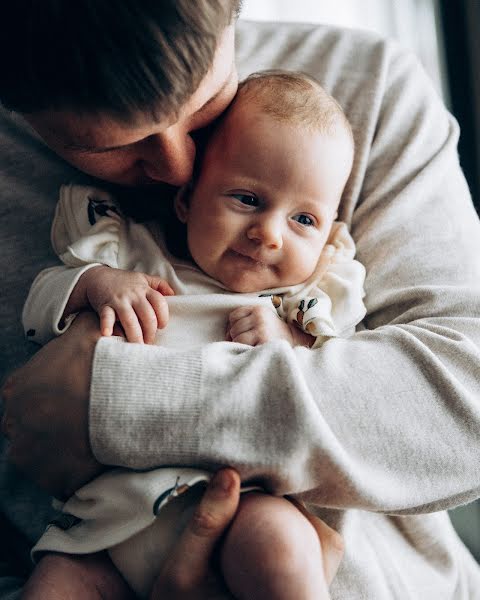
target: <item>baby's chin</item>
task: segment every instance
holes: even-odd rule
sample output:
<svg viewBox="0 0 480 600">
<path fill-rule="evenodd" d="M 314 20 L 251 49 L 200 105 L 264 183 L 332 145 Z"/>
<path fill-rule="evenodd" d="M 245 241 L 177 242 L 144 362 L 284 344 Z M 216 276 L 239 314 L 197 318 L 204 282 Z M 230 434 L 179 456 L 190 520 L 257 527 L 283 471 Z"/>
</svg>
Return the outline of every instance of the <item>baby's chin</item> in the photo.
<svg viewBox="0 0 480 600">
<path fill-rule="evenodd" d="M 255 279 L 248 277 L 240 277 L 233 280 L 226 280 L 220 281 L 228 290 L 234 293 L 260 293 L 267 290 L 271 290 L 287 287 L 294 284 L 284 283 L 282 281 L 269 279 L 262 280 L 261 278 Z"/>
<path fill-rule="evenodd" d="M 240 275 L 238 278 L 226 278 L 220 281 L 228 290 L 234 293 L 251 293 L 260 292 L 265 289 L 269 289 L 271 286 L 271 282 L 259 280 L 254 280 L 250 277 Z M 281 287 L 276 285 L 275 285 L 275 287 Z"/>
</svg>

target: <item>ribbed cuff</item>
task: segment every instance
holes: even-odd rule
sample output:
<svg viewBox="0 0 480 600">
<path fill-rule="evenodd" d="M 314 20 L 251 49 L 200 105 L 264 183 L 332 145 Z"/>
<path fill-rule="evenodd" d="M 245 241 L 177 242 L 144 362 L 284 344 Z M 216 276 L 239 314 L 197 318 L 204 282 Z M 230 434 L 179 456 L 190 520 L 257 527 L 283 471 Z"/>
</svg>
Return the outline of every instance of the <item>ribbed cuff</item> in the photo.
<svg viewBox="0 0 480 600">
<path fill-rule="evenodd" d="M 198 421 L 202 405 L 201 374 L 201 354 L 199 350 L 179 351 L 160 347 L 129 343 L 121 338 L 114 337 L 99 339 L 94 355 L 90 396 L 90 439 L 93 453 L 101 463 L 140 469 L 169 464 L 173 465 L 192 463 L 198 450 Z"/>
</svg>

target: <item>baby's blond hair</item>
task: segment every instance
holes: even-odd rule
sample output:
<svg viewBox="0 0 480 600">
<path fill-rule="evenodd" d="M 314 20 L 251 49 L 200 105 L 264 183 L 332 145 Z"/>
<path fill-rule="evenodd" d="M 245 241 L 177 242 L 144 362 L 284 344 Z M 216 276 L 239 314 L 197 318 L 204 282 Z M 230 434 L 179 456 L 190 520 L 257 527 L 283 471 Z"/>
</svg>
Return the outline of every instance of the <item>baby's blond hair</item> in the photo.
<svg viewBox="0 0 480 600">
<path fill-rule="evenodd" d="M 353 147 L 353 136 L 350 124 L 338 102 L 312 77 L 302 72 L 281 70 L 267 70 L 253 73 L 240 83 L 236 98 L 233 103 L 240 100 L 245 100 L 260 107 L 266 114 L 279 121 L 313 130 L 317 130 L 328 135 L 334 135 L 343 130 L 350 139 Z"/>
</svg>

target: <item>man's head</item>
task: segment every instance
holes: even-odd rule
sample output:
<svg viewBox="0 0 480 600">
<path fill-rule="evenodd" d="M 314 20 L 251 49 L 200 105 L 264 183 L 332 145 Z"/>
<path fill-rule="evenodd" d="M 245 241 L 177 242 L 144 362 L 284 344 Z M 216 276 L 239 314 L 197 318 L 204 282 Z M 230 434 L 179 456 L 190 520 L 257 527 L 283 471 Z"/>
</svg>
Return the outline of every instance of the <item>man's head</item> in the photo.
<svg viewBox="0 0 480 600">
<path fill-rule="evenodd" d="M 191 133 L 206 126 L 223 111 L 235 93 L 237 80 L 234 64 L 233 21 L 240 7 L 240 0 L 108 0 L 43 1 L 17 0 L 3 8 L 0 24 L 0 101 L 8 108 L 22 113 L 52 149 L 81 170 L 109 181 L 127 184 L 140 184 L 161 181 L 175 185 L 182 184 L 190 177 L 195 151 Z"/>
<path fill-rule="evenodd" d="M 267 72 L 254 75 L 241 84 L 236 98 L 220 121 L 208 145 L 191 196 L 178 196 L 176 203 L 178 217 L 187 224 L 188 246 L 193 259 L 207 273 L 234 291 L 247 292 L 302 283 L 313 274 L 330 232 L 353 161 L 353 139 L 350 126 L 340 106 L 316 82 L 306 75 L 286 72 Z"/>
</svg>

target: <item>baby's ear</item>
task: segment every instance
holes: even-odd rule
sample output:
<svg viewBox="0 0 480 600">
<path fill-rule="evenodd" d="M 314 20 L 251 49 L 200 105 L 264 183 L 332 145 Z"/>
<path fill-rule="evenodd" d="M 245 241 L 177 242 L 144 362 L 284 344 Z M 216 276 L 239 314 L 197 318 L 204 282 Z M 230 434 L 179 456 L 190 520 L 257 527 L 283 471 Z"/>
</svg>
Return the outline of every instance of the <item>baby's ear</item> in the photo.
<svg viewBox="0 0 480 600">
<path fill-rule="evenodd" d="M 189 199 L 191 191 L 191 187 L 187 184 L 179 190 L 174 200 L 174 206 L 177 217 L 181 223 L 186 224 L 188 219 L 189 209 Z"/>
</svg>

